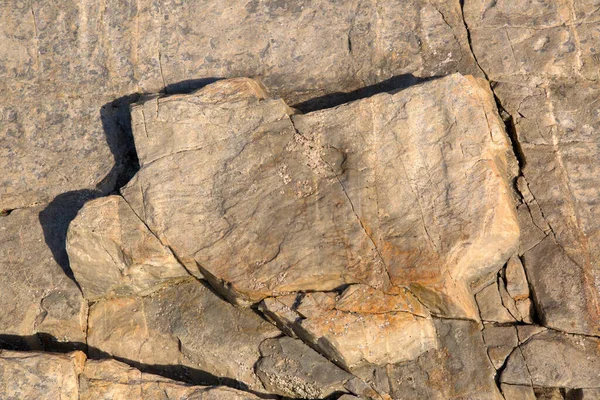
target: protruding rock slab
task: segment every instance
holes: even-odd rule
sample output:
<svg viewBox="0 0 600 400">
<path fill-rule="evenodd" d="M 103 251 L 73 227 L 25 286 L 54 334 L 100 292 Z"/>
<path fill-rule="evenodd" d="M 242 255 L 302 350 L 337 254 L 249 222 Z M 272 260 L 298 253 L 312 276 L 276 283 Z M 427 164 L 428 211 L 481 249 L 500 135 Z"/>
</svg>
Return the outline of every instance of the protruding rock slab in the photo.
<svg viewBox="0 0 600 400">
<path fill-rule="evenodd" d="M 354 285 L 345 290 L 340 297 L 332 293 L 308 293 L 265 299 L 259 307 L 263 312 L 287 333 L 299 337 L 340 366 L 351 371 L 366 364 L 389 364 L 414 359 L 424 352 L 437 346 L 433 322 L 425 308 L 408 292 L 402 295 L 386 295 L 367 286 L 361 285 Z"/>
<path fill-rule="evenodd" d="M 263 340 L 279 335 L 279 331 L 250 310 L 237 308 L 218 297 L 194 278 L 185 282 L 164 288 L 146 297 L 109 299 L 96 303 L 90 308 L 88 336 L 88 344 L 101 352 L 143 364 L 156 365 L 156 372 L 162 372 L 161 368 L 178 369 L 195 382 L 219 383 L 218 378 L 238 381 L 240 385 L 256 390 L 263 390 L 259 380 L 254 374 L 253 367 L 260 357 L 259 345 Z"/>
<path fill-rule="evenodd" d="M 68 342 L 85 343 L 85 326 L 87 306 L 77 286 L 57 263 L 55 257 L 62 261 L 59 247 L 61 242 L 60 235 L 65 232 L 56 232 L 51 225 L 52 221 L 48 221 L 41 217 L 44 213 L 44 206 L 25 209 L 15 210 L 6 216 L 0 216 L 0 294 L 0 335 L 30 337 L 29 347 L 40 349 L 40 342 L 31 336 L 39 333 L 47 334 L 60 342 Z M 4 343 L 4 346 L 16 345 L 22 347 L 17 343 Z M 47 241 L 52 244 L 53 250 L 49 248 Z"/>
<path fill-rule="evenodd" d="M 344 383 L 353 376 L 336 366 L 299 340 L 288 337 L 264 340 L 260 346 L 261 358 L 256 365 L 255 370 L 268 392 L 294 398 L 313 399 L 324 398 L 336 392 L 345 392 Z"/>
<path fill-rule="evenodd" d="M 600 339 L 577 335 L 565 334 L 557 331 L 547 330 L 533 336 L 525 343 L 520 346 L 520 351 L 513 352 L 508 360 L 500 378 L 502 383 L 522 385 L 531 385 L 545 387 L 594 388 L 600 388 Z"/>
<path fill-rule="evenodd" d="M 69 226 L 67 246 L 71 268 L 86 298 L 93 301 L 108 297 L 118 297 L 147 294 L 159 288 L 166 283 L 186 278 L 190 276 L 185 269 L 175 258 L 169 249 L 158 240 L 132 210 L 121 196 L 110 196 L 87 202 Z"/>
<path fill-rule="evenodd" d="M 511 151 L 490 92 L 474 78 L 452 75 L 393 94 L 383 94 L 328 110 L 293 117 L 283 101 L 268 99 L 257 83 L 243 78 L 217 82 L 192 95 L 154 99 L 133 108 L 134 131 L 142 169 L 122 193 L 151 229 L 191 270 L 197 262 L 204 276 L 236 302 L 256 302 L 266 297 L 294 291 L 329 291 L 345 284 L 363 283 L 390 293 L 410 285 L 417 296 L 437 313 L 454 317 L 479 318 L 468 285 L 475 278 L 498 269 L 517 247 L 519 232 L 509 186 Z"/>
<path fill-rule="evenodd" d="M 251 394 L 224 387 L 208 387 L 187 385 L 154 375 L 143 373 L 125 364 L 112 360 L 99 361 L 87 360 L 83 352 L 75 352 L 67 354 L 4 351 L 0 349 L 0 397 L 4 399 L 75 400 L 98 400 L 129 399 L 133 400 L 168 399 L 254 400 L 259 398 Z"/>
</svg>

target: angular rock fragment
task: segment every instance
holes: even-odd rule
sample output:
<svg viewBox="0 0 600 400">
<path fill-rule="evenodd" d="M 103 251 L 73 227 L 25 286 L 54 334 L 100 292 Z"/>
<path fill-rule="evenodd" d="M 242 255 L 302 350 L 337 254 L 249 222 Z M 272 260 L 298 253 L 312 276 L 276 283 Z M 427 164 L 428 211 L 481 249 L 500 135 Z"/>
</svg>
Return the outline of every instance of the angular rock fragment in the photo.
<svg viewBox="0 0 600 400">
<path fill-rule="evenodd" d="M 86 298 L 93 301 L 108 297 L 118 297 L 147 294 L 159 288 L 164 284 L 189 277 L 187 272 L 166 246 L 162 245 L 120 196 L 110 196 L 88 202 L 70 224 L 67 239 L 67 247 L 71 268 Z"/>
<path fill-rule="evenodd" d="M 256 373 L 268 392 L 294 398 L 313 399 L 325 398 L 336 392 L 344 392 L 344 383 L 351 378 L 350 374 L 340 369 L 299 340 L 288 337 L 273 339 L 268 339 L 261 343 L 260 350 L 262 358 L 258 361 L 255 367 Z"/>
<path fill-rule="evenodd" d="M 4 399 L 27 399 L 52 400 L 56 399 L 75 400 L 129 399 L 133 400 L 154 399 L 190 399 L 225 400 L 254 400 L 259 398 L 252 394 L 225 387 L 190 386 L 155 375 L 143 373 L 125 364 L 112 360 L 97 361 L 87 360 L 83 352 L 75 352 L 67 354 L 26 352 L 17 352 L 0 350 L 0 367 L 2 382 L 0 386 L 0 397 Z"/>
<path fill-rule="evenodd" d="M 61 342 L 85 343 L 87 304 L 84 300 L 76 284 L 68 277 L 54 257 L 61 258 L 57 247 L 60 237 L 50 237 L 50 235 L 61 235 L 50 228 L 45 218 L 43 226 L 40 221 L 40 216 L 44 211 L 44 206 L 12 211 L 9 215 L 0 217 L 0 294 L 0 309 L 0 341 L 3 347 L 22 346 L 18 343 L 4 342 L 3 337 L 27 337 L 29 342 L 22 345 L 41 350 L 41 342 L 33 335 L 40 334 L 50 335 L 51 339 Z M 47 244 L 47 240 L 52 244 L 52 251 Z"/>
<path fill-rule="evenodd" d="M 488 355 L 492 363 L 496 369 L 500 369 L 506 359 L 519 344 L 516 327 L 514 326 L 496 326 L 487 324 L 483 332 L 483 339 L 487 348 Z"/>
<path fill-rule="evenodd" d="M 482 320 L 487 321 L 504 323 L 515 322 L 514 318 L 509 311 L 504 305 L 500 294 L 497 282 L 494 283 L 484 288 L 475 296 Z"/>
<path fill-rule="evenodd" d="M 496 113 L 491 95 L 475 79 L 453 75 L 393 94 L 384 94 L 328 110 L 290 117 L 291 110 L 280 100 L 267 99 L 256 83 L 242 79 L 217 82 L 194 94 L 152 100 L 133 108 L 134 131 L 142 169 L 122 194 L 151 229 L 191 270 L 197 263 L 203 275 L 233 301 L 245 304 L 291 291 L 329 291 L 346 284 L 362 283 L 392 293 L 407 285 L 437 314 L 478 319 L 478 314 L 468 287 L 472 280 L 498 269 L 516 248 L 519 233 L 508 182 L 511 167 L 508 142 Z"/>
<path fill-rule="evenodd" d="M 339 296 L 332 293 L 307 293 L 267 299 L 260 304 L 260 309 L 280 327 L 300 338 L 346 370 L 354 370 L 366 364 L 389 364 L 414 359 L 420 354 L 437 346 L 433 322 L 426 309 L 408 292 L 402 295 L 386 295 L 365 285 L 352 285 Z"/>
<path fill-rule="evenodd" d="M 260 357 L 259 345 L 263 340 L 281 334 L 278 330 L 251 311 L 237 308 L 218 297 L 194 278 L 185 282 L 164 288 L 146 297 L 109 299 L 95 303 L 90 309 L 88 327 L 88 344 L 93 347 L 92 355 L 107 354 L 141 364 L 156 365 L 156 373 L 164 373 L 163 369 L 178 369 L 190 381 L 216 384 L 224 380 L 236 380 L 241 386 L 256 390 L 263 390 L 259 380 L 254 374 L 253 367 Z"/>
<path fill-rule="evenodd" d="M 526 343 L 520 345 L 520 350 L 512 353 L 500 377 L 501 382 L 509 384 L 524 385 L 531 385 L 545 387 L 594 388 L 600 387 L 600 339 L 585 336 L 565 334 L 557 331 L 548 330 L 532 336 Z"/>
<path fill-rule="evenodd" d="M 479 400 L 502 399 L 494 380 L 494 370 L 487 356 L 480 332 L 476 323 L 466 321 L 446 320 L 435 319 L 435 322 L 440 342 L 439 349 L 429 351 L 413 361 L 386 366 L 389 384 L 391 389 L 390 394 L 391 398 L 413 400 L 423 399 L 442 400 L 457 398 Z"/>
<path fill-rule="evenodd" d="M 506 289 L 511 297 L 516 301 L 525 299 L 529 297 L 529 288 L 524 269 L 521 262 L 518 257 L 513 256 L 509 260 L 505 269 Z"/>
</svg>

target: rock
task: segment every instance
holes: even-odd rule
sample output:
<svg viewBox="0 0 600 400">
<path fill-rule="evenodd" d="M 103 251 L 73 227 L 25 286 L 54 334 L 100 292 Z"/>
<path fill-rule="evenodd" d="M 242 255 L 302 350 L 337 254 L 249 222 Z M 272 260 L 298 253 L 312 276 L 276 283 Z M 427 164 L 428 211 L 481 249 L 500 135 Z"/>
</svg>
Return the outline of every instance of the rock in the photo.
<svg viewBox="0 0 600 400">
<path fill-rule="evenodd" d="M 483 340 L 488 349 L 487 352 L 494 367 L 498 370 L 503 366 L 506 359 L 518 345 L 519 341 L 517 335 L 517 331 L 515 326 L 497 326 L 486 324 L 483 334 Z"/>
<path fill-rule="evenodd" d="M 88 344 L 93 347 L 91 354 L 96 356 L 107 355 L 129 360 L 134 363 L 155 366 L 152 372 L 163 373 L 168 370 L 176 370 L 190 381 L 214 384 L 233 381 L 240 387 L 263 391 L 262 385 L 254 373 L 253 367 L 260 357 L 259 344 L 265 339 L 277 336 L 281 332 L 249 310 L 236 308 L 218 297 L 193 277 L 182 283 L 166 287 L 145 297 L 109 299 L 95 303 L 90 309 L 88 331 Z"/>
<path fill-rule="evenodd" d="M 74 400 L 129 399 L 133 400 L 156 399 L 254 400 L 259 398 L 252 394 L 225 387 L 212 387 L 190 386 L 158 376 L 143 373 L 125 364 L 112 360 L 87 360 L 83 352 L 75 352 L 67 354 L 28 352 L 19 352 L 0 350 L 0 369 L 5 377 L 10 376 L 10 379 L 3 379 L 0 388 L 0 397 L 19 399 L 57 399 Z"/>
<path fill-rule="evenodd" d="M 480 311 L 481 319 L 485 321 L 505 323 L 514 322 L 514 318 L 504 306 L 500 295 L 497 282 L 494 283 L 481 290 L 475 297 Z"/>
<path fill-rule="evenodd" d="M 169 249 L 161 244 L 120 196 L 108 196 L 88 202 L 70 224 L 66 245 L 72 270 L 86 298 L 91 301 L 97 301 L 103 298 L 120 296 L 145 295 L 159 288 L 164 284 L 186 278 L 190 276 L 182 265 L 180 265 Z"/>
<path fill-rule="evenodd" d="M 501 384 L 501 390 L 505 400 L 536 400 L 536 396 L 532 387 L 523 385 L 515 385 Z"/>
<path fill-rule="evenodd" d="M 414 293 L 437 314 L 478 319 L 468 285 L 475 279 L 500 267 L 518 244 L 518 227 L 509 188 L 510 149 L 490 95 L 475 79 L 454 75 L 392 94 L 383 94 L 328 110 L 290 117 L 291 110 L 280 100 L 267 99 L 256 83 L 241 79 L 216 82 L 192 95 L 155 99 L 134 108 L 134 132 L 142 169 L 123 191 L 124 197 L 163 243 L 169 245 L 190 270 L 198 265 L 202 274 L 231 300 L 241 304 L 255 303 L 268 296 L 297 291 L 329 291 L 348 284 L 362 283 L 392 293 L 409 284 Z M 426 116 L 438 116 L 428 129 L 420 121 Z M 404 204 L 420 204 L 420 208 L 405 209 Z M 347 120 L 357 122 L 348 130 Z M 327 271 L 320 267 L 327 260 Z M 396 142 L 398 147 L 384 146 Z"/>
<path fill-rule="evenodd" d="M 594 134 L 599 128 L 596 101 L 600 94 L 598 68 L 597 8 L 589 2 L 539 1 L 534 9 L 523 3 L 487 3 L 481 0 L 469 0 L 464 3 L 464 13 L 475 55 L 488 77 L 497 82 L 493 88 L 502 106 L 511 117 L 520 157 L 523 177 L 519 186 L 525 204 L 531 214 L 531 221 L 539 228 L 534 237 L 524 234 L 521 246 L 538 313 L 544 324 L 559 330 L 597 336 L 600 331 L 600 294 L 597 283 L 600 261 L 600 236 L 597 201 L 600 185 L 597 162 L 600 157 L 598 136 Z M 551 236 L 539 244 L 541 231 Z M 527 231 L 532 228 L 526 218 L 521 218 Z"/>
<path fill-rule="evenodd" d="M 505 271 L 506 289 L 511 297 L 516 301 L 527 299 L 529 296 L 529 290 L 527 278 L 521 262 L 518 257 L 514 256 L 509 259 Z"/>
<path fill-rule="evenodd" d="M 54 230 L 54 226 L 46 220 L 44 206 L 15 210 L 8 215 L 0 217 L 0 304 L 0 344 L 4 347 L 20 349 L 25 348 L 42 349 L 39 335 L 50 338 L 51 342 L 70 342 L 76 346 L 84 346 L 85 340 L 87 305 L 74 281 L 68 277 L 55 258 L 64 261 L 57 246 L 61 232 Z M 63 268 L 69 268 L 63 262 Z M 47 243 L 52 245 L 51 251 Z"/>
<path fill-rule="evenodd" d="M 477 324 L 469 321 L 445 320 L 435 319 L 436 326 L 440 343 L 439 349 L 429 351 L 413 361 L 388 366 L 387 370 L 391 390 L 390 394 L 393 399 L 426 399 L 439 400 L 452 398 L 477 399 L 486 400 L 502 398 L 494 381 L 494 370 L 488 358 Z"/>
<path fill-rule="evenodd" d="M 556 331 L 548 330 L 532 336 L 526 343 L 520 345 L 521 351 L 516 351 L 511 354 L 500 377 L 501 382 L 509 384 L 528 385 L 547 387 L 590 388 L 600 387 L 600 339 L 586 336 L 564 334 Z"/>
<path fill-rule="evenodd" d="M 278 326 L 283 326 L 338 365 L 347 370 L 355 370 L 367 363 L 381 365 L 414 359 L 423 352 L 436 347 L 435 330 L 433 323 L 427 312 L 409 292 L 404 295 L 387 295 L 366 286 L 354 285 L 345 290 L 339 298 L 334 294 L 320 292 L 284 296 L 274 299 L 266 299 L 260 306 L 267 316 L 273 319 Z"/>
<path fill-rule="evenodd" d="M 337 367 L 302 342 L 288 337 L 273 339 L 267 339 L 260 344 L 261 359 L 257 363 L 255 367 L 256 373 L 269 393 L 275 393 L 280 395 L 294 398 L 317 399 L 327 397 L 337 392 L 344 392 L 344 382 L 351 378 L 351 375 Z"/>
<path fill-rule="evenodd" d="M 535 335 L 546 330 L 547 328 L 541 326 L 533 325 L 516 325 L 519 342 L 524 343 L 530 338 Z"/>
<path fill-rule="evenodd" d="M 260 76 L 273 91 L 293 104 L 384 82 L 390 89 L 418 81 L 411 74 L 424 78 L 458 72 L 480 74 L 470 53 L 459 4 L 420 0 L 409 5 L 399 0 L 377 4 L 352 1 L 299 3 L 292 6 L 273 0 L 230 3 L 225 11 L 219 2 L 200 4 L 173 2 L 158 5 L 149 0 L 134 2 L 111 2 L 99 9 L 96 3 L 67 0 L 58 4 L 43 2 L 26 7 L 9 1 L 0 6 L 1 20 L 8 21 L 0 32 L 0 88 L 3 94 L 0 104 L 0 163 L 1 187 L 5 188 L 0 199 L 0 210 L 18 208 L 48 201 L 60 193 L 99 185 L 108 194 L 133 166 L 124 161 L 132 151 L 127 105 L 142 93 L 189 91 L 217 78 L 241 76 Z M 312 107 L 346 98 L 342 95 L 305 106 Z"/>
<path fill-rule="evenodd" d="M 243 400 L 256 400 L 260 398 L 250 393 L 223 386 L 215 387 L 192 386 L 177 382 L 155 375 L 143 373 L 123 363 L 113 360 L 98 361 L 94 360 L 88 360 L 79 381 L 80 393 L 78 400 L 115 399 L 137 399 L 141 400 L 152 399 L 172 399 Z"/>
<path fill-rule="evenodd" d="M 588 310 L 594 300 L 586 295 L 594 288 L 586 282 L 586 274 L 550 235 L 538 245 L 524 255 L 525 265 L 527 269 L 530 281 L 534 289 L 534 300 L 543 325 L 572 332 L 584 333 L 589 332 L 597 332 L 600 328 L 600 321 L 596 315 Z"/>
</svg>

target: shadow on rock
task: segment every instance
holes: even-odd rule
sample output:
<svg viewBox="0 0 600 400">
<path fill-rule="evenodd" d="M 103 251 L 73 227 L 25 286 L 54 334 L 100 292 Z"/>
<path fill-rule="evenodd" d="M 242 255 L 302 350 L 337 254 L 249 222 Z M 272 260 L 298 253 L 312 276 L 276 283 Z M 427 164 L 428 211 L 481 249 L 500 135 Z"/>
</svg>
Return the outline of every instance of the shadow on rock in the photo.
<svg viewBox="0 0 600 400">
<path fill-rule="evenodd" d="M 318 97 L 293 105 L 292 107 L 304 113 L 310 112 L 323 109 L 335 107 L 345 103 L 369 97 L 380 93 L 389 92 L 396 92 L 407 88 L 414 85 L 441 78 L 441 76 L 436 76 L 424 78 L 417 77 L 411 74 L 401 74 L 393 77 L 376 84 L 360 88 L 351 92 L 338 92 Z"/>
<path fill-rule="evenodd" d="M 52 335 L 45 333 L 38 333 L 30 336 L 4 335 L 0 334 L 0 349 L 19 351 L 41 351 L 55 353 L 66 353 L 78 350 L 85 351 L 89 359 L 96 360 L 113 359 L 122 362 L 143 372 L 162 376 L 177 381 L 194 385 L 217 386 L 226 386 L 252 393 L 259 397 L 272 399 L 274 396 L 250 390 L 245 383 L 231 378 L 216 376 L 206 371 L 181 365 L 168 365 L 146 364 L 120 357 L 114 357 L 99 349 L 80 342 L 60 342 Z"/>
<path fill-rule="evenodd" d="M 102 106 L 100 112 L 101 121 L 108 146 L 113 155 L 115 163 L 111 170 L 96 186 L 98 190 L 106 194 L 117 191 L 126 184 L 135 174 L 139 169 L 139 161 L 136 153 L 131 123 L 130 105 L 136 102 L 141 98 L 141 94 L 133 94 L 124 96 Z"/>
<path fill-rule="evenodd" d="M 68 227 L 70 223 L 76 216 L 78 212 L 86 202 L 102 195 L 101 192 L 93 190 L 78 190 L 61 194 L 57 196 L 48 204 L 46 208 L 39 213 L 39 220 L 43 231 L 45 242 L 50 249 L 55 260 L 69 278 L 76 282 L 71 269 L 66 249 L 66 239 Z"/>
</svg>

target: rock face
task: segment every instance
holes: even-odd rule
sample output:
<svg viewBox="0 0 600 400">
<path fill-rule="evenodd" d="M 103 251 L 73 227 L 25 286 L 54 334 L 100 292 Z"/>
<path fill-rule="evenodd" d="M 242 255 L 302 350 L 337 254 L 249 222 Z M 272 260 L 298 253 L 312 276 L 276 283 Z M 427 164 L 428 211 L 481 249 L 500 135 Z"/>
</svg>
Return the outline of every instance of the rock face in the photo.
<svg viewBox="0 0 600 400">
<path fill-rule="evenodd" d="M 94 356 L 100 356 L 104 353 L 139 364 L 156 365 L 155 373 L 164 373 L 165 369 L 176 369 L 189 380 L 217 384 L 223 381 L 234 382 L 240 387 L 261 390 L 262 386 L 253 371 L 254 364 L 260 359 L 259 346 L 263 340 L 276 336 L 280 333 L 277 329 L 250 311 L 236 308 L 216 296 L 202 284 L 192 278 L 186 282 L 164 288 L 146 297 L 139 298 L 117 298 L 96 303 L 89 309 L 88 344 L 94 348 L 90 353 Z"/>
<path fill-rule="evenodd" d="M 576 336 L 553 331 L 545 331 L 534 336 L 511 355 L 501 376 L 501 381 L 508 384 L 532 385 L 546 387 L 591 388 L 600 388 L 600 340 L 596 338 Z"/>
<path fill-rule="evenodd" d="M 7 1 L 0 3 L 0 396 L 7 399 L 370 399 L 568 400 L 600 398 L 600 163 L 600 0 L 539 0 L 524 2 L 469 0 L 376 0 L 113 1 Z"/>
<path fill-rule="evenodd" d="M 0 314 L 0 343 L 9 348 L 13 346 L 22 347 L 5 336 L 14 336 L 27 337 L 22 344 L 35 349 L 41 349 L 42 344 L 35 334 L 46 334 L 61 342 L 70 342 L 85 343 L 87 304 L 84 300 L 77 286 L 65 273 L 57 263 L 45 239 L 45 233 L 54 232 L 41 216 L 45 207 L 35 207 L 27 209 L 16 210 L 5 216 L 0 216 L 0 297 L 0 306 L 3 310 Z M 45 222 L 42 226 L 40 219 Z"/>
<path fill-rule="evenodd" d="M 467 25 L 471 33 L 474 54 L 489 78 L 495 81 L 494 90 L 502 106 L 511 116 L 522 159 L 522 178 L 519 188 L 523 196 L 524 210 L 530 211 L 529 235 L 523 235 L 522 252 L 538 312 L 544 324 L 563 331 L 597 335 L 600 331 L 600 288 L 598 284 L 600 253 L 597 204 L 600 184 L 597 165 L 600 158 L 597 130 L 599 126 L 597 99 L 600 94 L 598 68 L 598 11 L 593 2 L 539 1 L 535 8 L 522 3 L 517 5 L 501 2 L 488 4 L 479 0 L 467 0 L 464 8 Z"/>
<path fill-rule="evenodd" d="M 283 337 L 275 339 L 268 339 L 261 343 L 260 350 L 262 358 L 256 363 L 256 372 L 265 387 L 269 392 L 295 398 L 314 399 L 323 398 L 338 392 L 345 392 L 344 383 L 353 377 L 350 374 L 336 367 L 326 359 L 300 341 L 289 337 Z"/>
<path fill-rule="evenodd" d="M 112 360 L 101 361 L 87 360 L 85 354 L 80 352 L 61 354 L 28 353 L 8 351 L 0 351 L 0 368 L 3 378 L 3 383 L 0 387 L 0 397 L 8 399 L 63 399 L 67 400 L 118 399 L 171 399 L 242 400 L 259 399 L 256 396 L 230 388 L 189 386 L 157 376 L 143 373 L 122 363 Z"/>
<path fill-rule="evenodd" d="M 379 4 L 349 0 L 335 2 L 305 1 L 292 5 L 276 0 L 234 1 L 225 8 L 218 2 L 201 3 L 173 2 L 157 4 L 149 0 L 117 2 L 107 2 L 102 8 L 93 2 L 82 3 L 70 0 L 60 3 L 44 2 L 26 6 L 14 0 L 0 4 L 0 18 L 6 22 L 0 31 L 0 85 L 3 95 L 0 101 L 0 188 L 0 210 L 11 209 L 48 201 L 60 193 L 78 189 L 98 187 L 107 192 L 128 172 L 126 160 L 132 149 L 127 139 L 130 131 L 127 105 L 139 97 L 136 93 L 181 92 L 221 77 L 258 76 L 276 93 L 292 104 L 335 93 L 351 91 L 404 74 L 427 77 L 457 72 L 478 74 L 469 47 L 458 3 L 420 0 L 409 5 L 399 0 Z M 392 86 L 413 83 L 413 78 L 391 80 Z"/>
<path fill-rule="evenodd" d="M 162 245 L 132 210 L 121 196 L 110 196 L 88 202 L 71 223 L 67 240 L 67 248 L 71 267 L 78 282 L 88 300 L 96 301 L 103 298 L 133 295 L 144 295 L 152 292 L 167 282 L 184 279 L 190 276 L 185 269 L 176 259 L 168 248 Z"/>
</svg>

